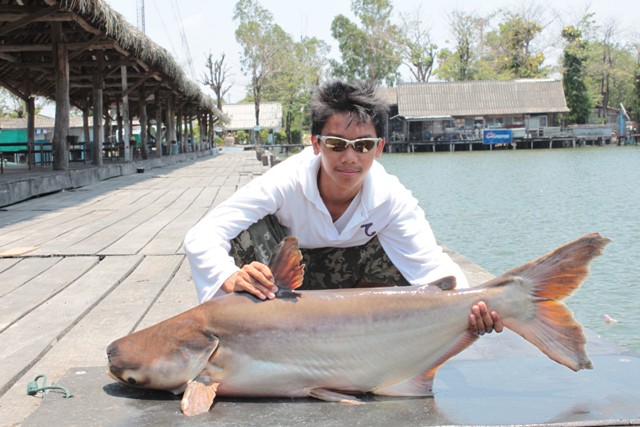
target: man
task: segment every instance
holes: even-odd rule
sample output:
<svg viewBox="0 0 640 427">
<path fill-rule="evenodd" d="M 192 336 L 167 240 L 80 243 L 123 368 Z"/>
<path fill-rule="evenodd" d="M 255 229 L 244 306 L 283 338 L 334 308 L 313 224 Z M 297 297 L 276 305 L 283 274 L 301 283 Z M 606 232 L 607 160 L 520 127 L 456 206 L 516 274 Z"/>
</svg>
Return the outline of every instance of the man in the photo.
<svg viewBox="0 0 640 427">
<path fill-rule="evenodd" d="M 335 80 L 320 87 L 312 99 L 312 146 L 291 157 L 251 182 L 213 210 L 186 235 L 184 248 L 192 268 L 192 274 L 201 302 L 225 293 L 245 291 L 261 299 L 274 298 L 277 291 L 266 263 L 272 250 L 285 235 L 298 237 L 306 268 L 304 282 L 301 289 L 351 287 L 375 284 L 398 285 L 420 285 L 448 276 L 456 276 L 458 287 L 468 287 L 467 279 L 459 268 L 437 244 L 428 222 L 417 201 L 395 176 L 389 175 L 375 159 L 381 156 L 385 142 L 383 138 L 388 106 L 372 85 L 365 83 L 349 84 Z M 502 330 L 503 326 L 497 314 L 489 311 L 483 302 L 473 306 L 469 318 L 470 329 L 479 334 Z"/>
</svg>

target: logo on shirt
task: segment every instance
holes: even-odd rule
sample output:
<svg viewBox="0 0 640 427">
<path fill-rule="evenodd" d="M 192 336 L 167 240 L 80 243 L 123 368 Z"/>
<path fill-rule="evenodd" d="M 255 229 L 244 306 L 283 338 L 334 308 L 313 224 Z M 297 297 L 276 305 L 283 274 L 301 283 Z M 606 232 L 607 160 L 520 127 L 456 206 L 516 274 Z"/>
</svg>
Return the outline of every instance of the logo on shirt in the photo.
<svg viewBox="0 0 640 427">
<path fill-rule="evenodd" d="M 375 236 L 377 232 L 375 231 L 370 230 L 373 225 L 373 223 L 367 223 L 360 226 L 360 227 L 364 229 L 364 233 L 368 236 L 371 237 Z"/>
</svg>

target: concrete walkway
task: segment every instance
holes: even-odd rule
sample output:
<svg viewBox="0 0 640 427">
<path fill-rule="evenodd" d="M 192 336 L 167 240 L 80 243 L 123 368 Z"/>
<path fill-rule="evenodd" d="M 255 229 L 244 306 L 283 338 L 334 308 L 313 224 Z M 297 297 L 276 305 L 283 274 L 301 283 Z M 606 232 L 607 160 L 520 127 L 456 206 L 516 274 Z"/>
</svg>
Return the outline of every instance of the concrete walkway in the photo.
<svg viewBox="0 0 640 427">
<path fill-rule="evenodd" d="M 627 424 L 639 415 L 636 410 L 640 392 L 634 379 L 640 377 L 640 360 L 590 336 L 589 350 L 597 369 L 576 374 L 552 362 L 515 334 L 507 332 L 482 339 L 441 368 L 436 378 L 435 399 L 369 399 L 369 404 L 356 407 L 304 399 L 220 399 L 209 413 L 189 420 L 180 413 L 179 399 L 165 393 L 135 390 L 106 377 L 106 346 L 115 339 L 186 310 L 197 303 L 189 268 L 181 247 L 185 233 L 212 208 L 266 169 L 253 152 L 224 152 L 220 156 L 195 159 L 133 173 L 5 206 L 0 212 L 0 426 L 103 425 L 319 425 L 397 425 L 558 423 L 618 419 Z M 26 395 L 27 385 L 39 374 L 47 375 L 48 383 L 66 386 L 74 396 L 65 400 L 59 392 L 49 392 L 45 398 Z M 472 283 L 481 283 L 493 276 L 468 260 L 453 253 Z"/>
</svg>

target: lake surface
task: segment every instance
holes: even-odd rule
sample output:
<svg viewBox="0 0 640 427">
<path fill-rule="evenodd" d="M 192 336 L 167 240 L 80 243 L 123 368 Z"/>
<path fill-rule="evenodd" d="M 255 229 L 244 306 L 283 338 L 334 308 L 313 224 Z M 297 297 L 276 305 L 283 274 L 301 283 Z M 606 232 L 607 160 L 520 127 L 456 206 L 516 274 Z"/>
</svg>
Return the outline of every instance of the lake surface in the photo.
<svg viewBox="0 0 640 427">
<path fill-rule="evenodd" d="M 420 202 L 425 211 L 438 240 L 496 275 L 536 258 L 561 245 L 595 230 L 614 241 L 605 248 L 603 256 L 595 259 L 591 266 L 591 275 L 567 303 L 583 326 L 624 347 L 640 350 L 640 224 L 640 146 L 609 146 L 544 150 L 507 150 L 443 153 L 383 154 L 381 161 L 388 171 L 398 176 Z M 619 322 L 606 325 L 603 317 L 606 313 Z"/>
</svg>

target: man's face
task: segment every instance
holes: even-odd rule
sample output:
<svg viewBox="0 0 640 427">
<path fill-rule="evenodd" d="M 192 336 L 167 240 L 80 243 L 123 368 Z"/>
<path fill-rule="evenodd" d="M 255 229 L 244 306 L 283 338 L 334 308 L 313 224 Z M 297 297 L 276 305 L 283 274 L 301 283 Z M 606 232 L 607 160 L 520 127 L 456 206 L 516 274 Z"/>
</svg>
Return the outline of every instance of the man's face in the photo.
<svg viewBox="0 0 640 427">
<path fill-rule="evenodd" d="M 346 191 L 355 195 L 361 188 L 365 177 L 372 165 L 375 158 L 380 157 L 384 146 L 384 140 L 380 140 L 372 150 L 360 153 L 355 151 L 351 145 L 345 150 L 338 152 L 332 150 L 314 135 L 312 141 L 314 152 L 322 156 L 322 163 L 319 180 L 320 191 L 323 198 L 335 190 L 339 192 Z M 335 136 L 349 140 L 354 140 L 362 138 L 378 138 L 375 127 L 371 121 L 363 123 L 356 120 L 349 113 L 341 113 L 329 117 L 326 122 L 321 134 L 323 136 Z"/>
</svg>

